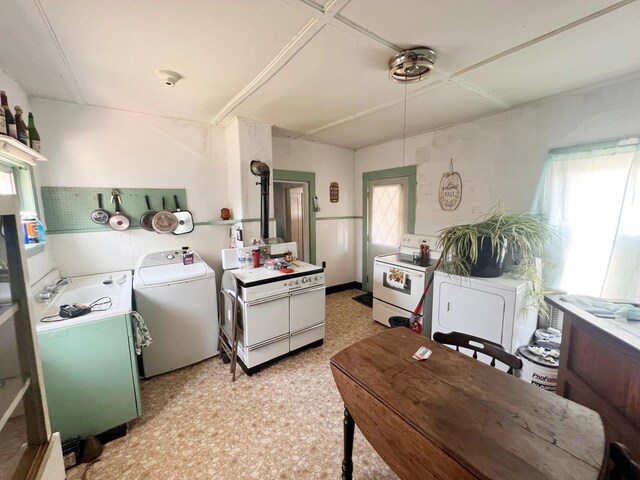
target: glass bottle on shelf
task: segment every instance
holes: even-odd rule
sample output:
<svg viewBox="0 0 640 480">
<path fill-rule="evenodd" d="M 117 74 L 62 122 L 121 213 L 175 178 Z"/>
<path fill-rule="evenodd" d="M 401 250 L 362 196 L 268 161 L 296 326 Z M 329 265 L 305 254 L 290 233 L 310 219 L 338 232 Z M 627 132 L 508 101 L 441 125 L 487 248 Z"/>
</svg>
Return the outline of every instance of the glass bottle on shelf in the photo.
<svg viewBox="0 0 640 480">
<path fill-rule="evenodd" d="M 0 91 L 0 101 L 2 108 L 4 111 L 7 133 L 10 136 L 17 139 L 17 128 L 14 117 L 8 105 L 8 100 L 5 91 Z"/>
<path fill-rule="evenodd" d="M 0 135 L 8 135 L 6 116 L 4 109 L 0 108 Z"/>
<path fill-rule="evenodd" d="M 23 109 L 19 106 L 15 106 L 15 120 L 17 131 L 17 139 L 22 143 L 28 146 L 29 144 L 29 133 L 27 127 L 24 122 L 23 117 Z"/>
<path fill-rule="evenodd" d="M 40 152 L 41 145 L 40 141 L 40 137 L 35 125 L 33 114 L 29 111 L 28 118 L 28 127 L 29 145 L 35 152 Z"/>
</svg>

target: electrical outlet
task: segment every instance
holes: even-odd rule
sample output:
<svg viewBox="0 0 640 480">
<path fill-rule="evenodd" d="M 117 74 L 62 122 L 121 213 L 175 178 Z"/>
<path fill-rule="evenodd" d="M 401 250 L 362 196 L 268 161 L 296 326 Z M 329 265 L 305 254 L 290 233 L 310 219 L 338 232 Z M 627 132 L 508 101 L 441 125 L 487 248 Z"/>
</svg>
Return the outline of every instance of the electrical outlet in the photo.
<svg viewBox="0 0 640 480">
<path fill-rule="evenodd" d="M 326 268 L 326 261 L 322 261 L 322 268 Z"/>
</svg>

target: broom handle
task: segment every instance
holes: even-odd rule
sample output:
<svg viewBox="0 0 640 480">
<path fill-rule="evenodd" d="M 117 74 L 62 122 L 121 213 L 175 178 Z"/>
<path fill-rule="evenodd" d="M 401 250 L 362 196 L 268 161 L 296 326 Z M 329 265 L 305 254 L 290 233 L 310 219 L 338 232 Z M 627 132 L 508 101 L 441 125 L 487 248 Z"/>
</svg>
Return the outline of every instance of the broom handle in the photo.
<svg viewBox="0 0 640 480">
<path fill-rule="evenodd" d="M 434 278 L 435 272 L 438 268 L 440 265 L 441 261 L 441 257 L 440 257 L 437 262 L 432 272 L 428 282 L 422 295 L 417 306 L 413 312 L 412 316 L 418 316 L 418 313 L 420 309 L 428 291 L 432 283 Z"/>
</svg>

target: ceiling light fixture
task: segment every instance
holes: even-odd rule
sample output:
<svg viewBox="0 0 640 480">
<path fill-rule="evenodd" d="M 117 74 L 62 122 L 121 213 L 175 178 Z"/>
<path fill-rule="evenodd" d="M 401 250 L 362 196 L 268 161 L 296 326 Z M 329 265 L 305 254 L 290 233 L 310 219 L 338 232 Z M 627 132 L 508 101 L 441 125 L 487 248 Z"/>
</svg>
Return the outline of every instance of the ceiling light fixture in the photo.
<svg viewBox="0 0 640 480">
<path fill-rule="evenodd" d="M 389 61 L 389 76 L 391 80 L 397 83 L 411 83 L 418 82 L 428 77 L 433 69 L 436 58 L 436 53 L 431 49 L 427 47 L 416 47 L 411 49 L 405 50 L 393 56 Z"/>
<path fill-rule="evenodd" d="M 407 119 L 407 84 L 418 82 L 428 77 L 433 69 L 436 58 L 435 52 L 431 49 L 427 47 L 414 47 L 414 48 L 403 51 L 393 56 L 389 61 L 389 78 L 396 83 L 404 84 L 403 126 L 402 159 L 402 165 L 405 166 L 406 129 Z"/>
<path fill-rule="evenodd" d="M 155 72 L 158 77 L 167 85 L 173 87 L 179 80 L 183 78 L 183 76 L 177 72 L 170 70 L 156 70 Z"/>
</svg>

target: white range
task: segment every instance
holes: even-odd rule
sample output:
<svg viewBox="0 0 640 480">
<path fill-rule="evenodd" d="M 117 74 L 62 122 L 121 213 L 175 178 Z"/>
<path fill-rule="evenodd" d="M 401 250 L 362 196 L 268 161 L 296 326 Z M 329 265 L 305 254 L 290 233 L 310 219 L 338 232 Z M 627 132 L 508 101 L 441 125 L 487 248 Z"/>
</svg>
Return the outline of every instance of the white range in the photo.
<svg viewBox="0 0 640 480">
<path fill-rule="evenodd" d="M 372 316 L 374 320 L 389 327 L 389 318 L 393 316 L 410 317 L 417 305 L 434 270 L 435 265 L 440 256 L 440 252 L 435 249 L 438 241 L 437 237 L 426 235 L 404 234 L 401 240 L 400 251 L 396 253 L 380 255 L 374 259 L 373 306 Z M 431 313 L 433 298 L 433 288 L 430 288 L 419 312 L 419 316 L 423 329 L 422 334 L 431 336 Z M 414 254 L 419 254 L 421 245 L 426 245 L 430 247 L 430 260 L 414 258 Z M 392 280 L 396 277 L 402 280 Z"/>
<path fill-rule="evenodd" d="M 323 268 L 297 260 L 292 266 L 293 272 L 285 274 L 262 267 L 251 269 L 230 269 L 225 271 L 221 283 L 221 288 L 233 289 L 233 276 L 237 282 L 238 292 L 238 320 L 242 326 L 243 334 L 239 340 L 238 355 L 240 366 L 250 375 L 266 364 L 305 347 L 318 346 L 323 343 L 325 330 L 325 278 Z M 221 323 L 226 333 L 231 337 L 232 301 L 223 296 L 224 302 Z"/>
</svg>

